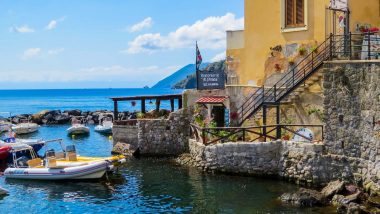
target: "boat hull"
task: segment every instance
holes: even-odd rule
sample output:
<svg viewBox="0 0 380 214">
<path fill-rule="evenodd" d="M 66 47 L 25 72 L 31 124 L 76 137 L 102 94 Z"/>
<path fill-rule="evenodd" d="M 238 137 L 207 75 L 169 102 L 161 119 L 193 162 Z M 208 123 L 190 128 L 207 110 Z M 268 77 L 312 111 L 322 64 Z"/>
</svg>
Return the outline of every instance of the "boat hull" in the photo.
<svg viewBox="0 0 380 214">
<path fill-rule="evenodd" d="M 67 129 L 68 134 L 78 134 L 76 135 L 85 134 L 89 134 L 90 131 L 88 127 L 84 126 L 73 126 Z"/>
<path fill-rule="evenodd" d="M 112 127 L 106 127 L 99 125 L 95 127 L 95 131 L 99 133 L 106 134 L 112 134 Z"/>
<path fill-rule="evenodd" d="M 11 147 L 7 146 L 3 147 L 1 147 L 0 150 L 0 160 L 4 160 L 7 159 L 7 158 L 9 154 L 10 149 L 11 151 Z"/>
<path fill-rule="evenodd" d="M 66 180 L 89 179 L 98 179 L 103 177 L 106 172 L 108 165 L 107 161 L 102 161 L 98 162 L 85 165 L 72 167 L 62 168 L 7 168 L 4 173 L 4 176 L 8 179 L 13 179 L 36 180 Z"/>
<path fill-rule="evenodd" d="M 28 124 L 20 124 L 12 127 L 12 129 L 16 134 L 20 135 L 24 134 L 28 134 L 33 133 L 38 131 L 39 126 L 36 124 L 30 123 L 26 123 Z"/>
</svg>

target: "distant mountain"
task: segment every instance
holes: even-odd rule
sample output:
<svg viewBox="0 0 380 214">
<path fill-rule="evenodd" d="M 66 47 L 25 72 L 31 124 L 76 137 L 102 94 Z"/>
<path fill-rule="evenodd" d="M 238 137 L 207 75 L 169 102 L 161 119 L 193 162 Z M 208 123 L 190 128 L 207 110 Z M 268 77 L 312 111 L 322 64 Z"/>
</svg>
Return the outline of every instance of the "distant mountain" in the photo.
<svg viewBox="0 0 380 214">
<path fill-rule="evenodd" d="M 187 79 L 187 77 L 192 75 L 195 74 L 195 64 L 190 64 L 186 66 L 175 72 L 171 75 L 162 80 L 155 84 L 152 88 L 173 88 L 175 84 L 185 79 Z M 202 69 L 206 68 L 209 64 L 210 63 L 204 63 L 201 65 L 201 69 Z"/>
<path fill-rule="evenodd" d="M 196 76 L 194 72 L 193 74 L 189 75 L 185 78 L 181 80 L 174 84 L 172 88 L 175 89 L 192 89 L 196 88 Z M 223 61 L 216 62 L 208 64 L 205 68 L 202 68 L 202 70 L 213 72 L 211 71 L 217 71 L 224 70 L 222 71 L 226 72 L 226 67 L 224 59 Z"/>
</svg>

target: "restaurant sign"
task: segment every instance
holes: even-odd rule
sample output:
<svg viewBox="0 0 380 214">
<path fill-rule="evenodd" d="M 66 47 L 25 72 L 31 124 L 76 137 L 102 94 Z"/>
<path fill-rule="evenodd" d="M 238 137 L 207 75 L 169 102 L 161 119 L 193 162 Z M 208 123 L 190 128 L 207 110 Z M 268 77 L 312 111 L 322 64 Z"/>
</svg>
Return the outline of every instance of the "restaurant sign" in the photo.
<svg viewBox="0 0 380 214">
<path fill-rule="evenodd" d="M 224 89 L 225 87 L 225 75 L 224 71 L 198 71 L 197 74 L 197 89 L 200 90 L 205 90 L 220 89 Z"/>
<path fill-rule="evenodd" d="M 346 11 L 348 8 L 348 0 L 330 0 L 330 9 L 337 10 L 342 10 Z"/>
</svg>

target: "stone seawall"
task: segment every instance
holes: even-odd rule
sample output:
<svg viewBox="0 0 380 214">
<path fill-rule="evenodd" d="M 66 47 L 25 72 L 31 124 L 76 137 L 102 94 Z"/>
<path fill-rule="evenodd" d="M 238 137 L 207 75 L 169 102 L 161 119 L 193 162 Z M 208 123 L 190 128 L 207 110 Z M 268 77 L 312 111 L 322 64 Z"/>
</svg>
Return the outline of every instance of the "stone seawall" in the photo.
<svg viewBox="0 0 380 214">
<path fill-rule="evenodd" d="M 187 143 L 189 139 L 189 134 L 190 130 L 188 117 L 186 112 L 183 110 L 178 111 L 170 114 L 168 119 L 139 119 L 135 125 L 114 125 L 113 135 L 115 147 L 123 147 L 119 144 L 127 144 L 129 149 L 134 151 L 138 150 L 141 155 L 154 156 L 159 156 L 178 155 L 187 151 Z"/>
<path fill-rule="evenodd" d="M 298 183 L 314 185 L 324 185 L 332 180 L 342 178 L 344 175 L 348 180 L 351 175 L 345 166 L 347 161 L 338 156 L 333 156 L 325 153 L 325 144 L 314 144 L 279 141 L 258 143 L 254 142 L 250 143 L 228 143 L 205 146 L 201 143 L 191 139 L 189 141 L 190 163 L 206 171 L 215 171 L 229 173 L 247 174 L 257 176 L 275 176 L 284 178 Z"/>
</svg>

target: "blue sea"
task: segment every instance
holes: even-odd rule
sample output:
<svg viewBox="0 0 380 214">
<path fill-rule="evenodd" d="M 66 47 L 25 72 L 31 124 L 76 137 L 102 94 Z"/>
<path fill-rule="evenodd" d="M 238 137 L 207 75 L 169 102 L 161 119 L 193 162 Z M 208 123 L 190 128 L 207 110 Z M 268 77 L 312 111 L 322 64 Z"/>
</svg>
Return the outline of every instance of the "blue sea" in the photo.
<svg viewBox="0 0 380 214">
<path fill-rule="evenodd" d="M 336 210 L 329 208 L 297 208 L 280 204 L 278 198 L 282 193 L 299 189 L 296 185 L 277 180 L 206 173 L 196 168 L 180 166 L 170 159 L 143 158 L 139 159 L 131 158 L 123 168 L 115 175 L 106 180 L 88 182 L 76 181 L 61 182 L 51 181 L 26 181 L 6 179 L 0 175 L 0 186 L 8 190 L 10 194 L 0 198 L 1 213 L 12 214 L 26 213 L 37 214 L 51 214 L 76 213 L 80 214 L 105 213 L 331 213 Z M 181 91 L 149 89 L 83 89 L 81 90 L 24 90 L 0 91 L 0 111 L 10 111 L 14 114 L 27 113 L 33 113 L 45 109 L 78 109 L 85 110 L 112 109 L 113 104 L 108 97 L 118 96 L 149 95 L 181 93 Z M 112 137 L 94 132 L 94 126 L 90 126 L 91 131 L 89 136 L 82 137 L 76 136 L 68 136 L 66 130 L 70 125 L 52 125 L 48 126 L 41 126 L 38 132 L 24 136 L 18 136 L 24 138 L 63 139 L 66 145 L 75 144 L 79 154 L 87 156 L 110 156 L 112 148 Z M 139 110 L 126 103 L 123 110 Z"/>
<path fill-rule="evenodd" d="M 113 110 L 113 103 L 110 97 L 134 96 L 143 95 L 181 94 L 182 90 L 162 89 L 57 89 L 51 90 L 0 90 L 0 112 L 9 112 L 13 115 L 22 114 L 31 114 L 36 113 L 42 110 L 64 110 L 79 109 L 84 111 L 105 110 Z M 119 111 L 140 111 L 140 104 L 138 101 L 135 106 L 132 106 L 130 102 L 121 102 L 120 104 Z M 170 109 L 170 103 L 168 102 L 162 102 L 162 108 Z M 147 110 L 154 109 L 154 101 L 151 104 L 147 103 Z"/>
</svg>

